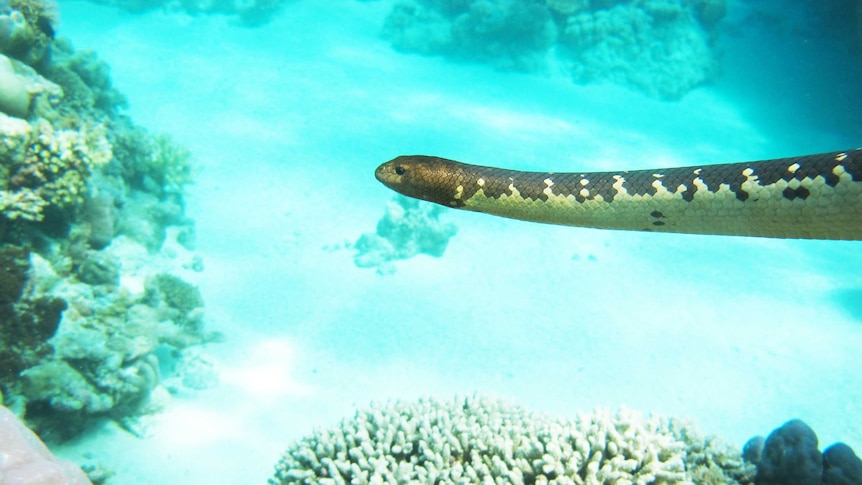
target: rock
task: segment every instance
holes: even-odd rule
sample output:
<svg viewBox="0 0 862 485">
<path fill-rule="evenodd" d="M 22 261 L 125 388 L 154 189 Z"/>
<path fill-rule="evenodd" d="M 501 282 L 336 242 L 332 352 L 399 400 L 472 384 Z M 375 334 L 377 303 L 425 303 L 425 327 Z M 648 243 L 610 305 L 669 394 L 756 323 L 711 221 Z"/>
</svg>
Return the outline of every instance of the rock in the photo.
<svg viewBox="0 0 862 485">
<path fill-rule="evenodd" d="M 764 445 L 765 439 L 763 436 L 755 436 L 746 442 L 743 448 L 743 458 L 750 463 L 757 465 L 760 462 Z"/>
<path fill-rule="evenodd" d="M 822 485 L 862 485 L 862 461 L 848 445 L 839 442 L 826 449 L 823 454 L 823 472 Z"/>
<path fill-rule="evenodd" d="M 119 285 L 120 277 L 120 261 L 116 258 L 99 251 L 88 251 L 84 260 L 80 265 L 76 273 L 76 275 L 81 282 L 91 285 L 108 285 L 115 286 Z"/>
<path fill-rule="evenodd" d="M 37 436 L 22 423 L 17 418 L 13 413 L 0 405 L 0 472 L 3 485 L 90 485 L 90 481 L 76 465 L 57 459 Z"/>
<path fill-rule="evenodd" d="M 15 246 L 8 245 L 0 248 L 0 304 L 9 304 L 17 302 L 21 297 L 27 278 L 28 271 L 30 266 L 28 249 Z"/>
<path fill-rule="evenodd" d="M 820 485 L 823 467 L 822 456 L 818 448 L 818 440 L 816 435 L 810 427 L 798 418 L 786 423 L 772 432 L 767 438 L 765 442 L 755 481 L 756 485 Z"/>
<path fill-rule="evenodd" d="M 114 235 L 114 200 L 109 196 L 105 195 L 101 195 L 87 200 L 84 207 L 84 218 L 89 225 L 89 236 L 88 241 L 91 248 L 99 250 L 109 245 Z"/>
<path fill-rule="evenodd" d="M 27 81 L 16 73 L 10 59 L 0 53 L 0 111 L 12 116 L 19 118 L 26 118 L 29 112 L 31 98 L 27 88 Z"/>
</svg>

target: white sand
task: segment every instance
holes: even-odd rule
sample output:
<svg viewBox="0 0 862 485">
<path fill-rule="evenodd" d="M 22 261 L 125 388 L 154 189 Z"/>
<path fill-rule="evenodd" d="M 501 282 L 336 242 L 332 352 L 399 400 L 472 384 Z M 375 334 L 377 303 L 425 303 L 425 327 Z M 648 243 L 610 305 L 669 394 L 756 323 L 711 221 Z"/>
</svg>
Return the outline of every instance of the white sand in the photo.
<svg viewBox="0 0 862 485">
<path fill-rule="evenodd" d="M 326 251 L 322 246 L 351 241 L 374 227 L 392 194 L 373 179 L 375 165 L 403 153 L 427 153 L 475 162 L 533 169 L 596 170 L 767 158 L 848 147 L 837 143 L 855 143 L 844 133 L 825 134 L 824 126 L 794 126 L 807 137 L 764 123 L 756 100 L 722 94 L 745 91 L 744 87 L 723 85 L 697 90 L 678 103 L 659 103 L 613 87 L 578 87 L 561 78 L 495 73 L 485 68 L 396 53 L 375 35 L 386 2 L 302 1 L 288 7 L 284 17 L 258 30 L 239 28 L 222 18 L 124 14 L 88 3 L 64 2 L 62 30 L 80 48 L 93 48 L 110 63 L 115 84 L 129 97 L 133 119 L 150 129 L 170 132 L 193 151 L 204 169 L 189 195 L 189 215 L 197 221 L 199 248 L 206 266 L 199 282 L 205 298 L 209 328 L 225 332 L 229 341 L 205 349 L 220 364 L 220 387 L 176 398 L 155 421 L 148 439 L 138 439 L 112 425 L 57 451 L 76 462 L 88 451 L 117 472 L 114 482 L 126 485 L 164 483 L 262 483 L 287 445 L 317 427 L 330 426 L 372 400 L 484 391 L 510 398 L 530 408 L 568 417 L 600 405 L 691 416 L 705 429 L 739 444 L 792 418 L 801 417 L 815 429 L 824 445 L 841 439 L 862 450 L 858 419 L 862 397 L 862 321 L 838 300 L 842 291 L 862 288 L 859 243 L 785 241 L 624 233 L 541 226 L 452 211 L 443 216 L 460 227 L 443 259 L 421 257 L 398 263 L 396 274 L 386 277 L 353 266 L 351 251 Z M 793 113 L 792 98 L 774 110 Z M 731 68 L 724 83 L 744 78 Z"/>
</svg>

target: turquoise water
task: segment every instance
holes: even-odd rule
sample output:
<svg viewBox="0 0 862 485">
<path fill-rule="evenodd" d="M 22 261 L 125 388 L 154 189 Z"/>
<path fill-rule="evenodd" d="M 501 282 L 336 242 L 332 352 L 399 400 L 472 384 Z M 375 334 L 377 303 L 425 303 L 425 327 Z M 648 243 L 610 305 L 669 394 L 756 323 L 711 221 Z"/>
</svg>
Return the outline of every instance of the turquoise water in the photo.
<svg viewBox="0 0 862 485">
<path fill-rule="evenodd" d="M 839 440 L 861 450 L 862 255 L 858 243 L 627 233 L 544 226 L 448 210 L 441 218 L 459 227 L 442 258 L 418 257 L 394 263 L 393 274 L 355 267 L 348 244 L 374 228 L 392 194 L 372 177 L 376 165 L 403 153 L 427 153 L 475 163 L 539 170 L 609 170 L 772 158 L 856 147 L 862 130 L 859 53 L 781 5 L 730 2 L 720 39 L 722 75 L 676 101 L 660 101 L 612 84 L 576 85 L 560 73 L 531 74 L 496 71 L 484 65 L 395 52 L 379 34 L 390 2 L 292 2 L 271 22 L 256 28 L 239 27 L 225 17 L 151 13 L 132 14 L 85 2 L 63 2 L 61 32 L 80 49 L 93 49 L 111 65 L 114 84 L 129 98 L 131 117 L 151 130 L 168 132 L 190 149 L 202 168 L 188 195 L 188 215 L 196 220 L 198 249 L 206 265 L 197 282 L 206 301 L 207 327 L 225 333 L 227 341 L 204 348 L 221 370 L 218 387 L 174 398 L 143 440 L 108 426 L 57 450 L 72 461 L 90 452 L 115 469 L 115 483 L 261 483 L 286 447 L 315 428 L 328 427 L 372 401 L 487 392 L 560 417 L 599 407 L 626 407 L 696 419 L 699 427 L 739 445 L 796 417 L 812 425 L 824 446 Z"/>
</svg>

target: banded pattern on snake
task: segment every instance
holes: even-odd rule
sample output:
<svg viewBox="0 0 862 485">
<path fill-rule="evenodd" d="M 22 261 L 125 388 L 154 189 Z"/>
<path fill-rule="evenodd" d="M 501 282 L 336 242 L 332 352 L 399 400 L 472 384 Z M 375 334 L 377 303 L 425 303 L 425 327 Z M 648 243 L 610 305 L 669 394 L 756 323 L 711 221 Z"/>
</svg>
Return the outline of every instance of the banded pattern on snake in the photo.
<svg viewBox="0 0 862 485">
<path fill-rule="evenodd" d="M 519 171 L 473 165 L 431 156 L 400 156 L 379 166 L 374 174 L 383 184 L 401 194 L 451 207 L 529 221 L 606 229 L 788 238 L 862 240 L 862 149 L 796 157 L 748 162 L 632 171 L 567 173 Z"/>
</svg>

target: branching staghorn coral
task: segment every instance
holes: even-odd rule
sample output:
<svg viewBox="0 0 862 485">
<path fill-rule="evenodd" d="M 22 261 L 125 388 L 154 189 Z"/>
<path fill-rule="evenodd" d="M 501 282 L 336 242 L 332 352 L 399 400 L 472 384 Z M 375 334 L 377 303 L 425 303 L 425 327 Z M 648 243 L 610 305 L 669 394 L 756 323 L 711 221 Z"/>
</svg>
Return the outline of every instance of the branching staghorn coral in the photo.
<svg viewBox="0 0 862 485">
<path fill-rule="evenodd" d="M 694 483 L 729 484 L 748 479 L 753 472 L 753 466 L 744 464 L 739 451 L 699 435 L 691 425 L 679 420 L 644 414 L 624 409 L 615 414 L 605 410 L 583 414 L 573 421 L 554 419 L 481 395 L 444 402 L 431 399 L 375 405 L 342 422 L 338 428 L 317 432 L 292 446 L 277 465 L 271 485 L 302 484 L 464 483 L 513 484 L 689 484 Z"/>
</svg>

